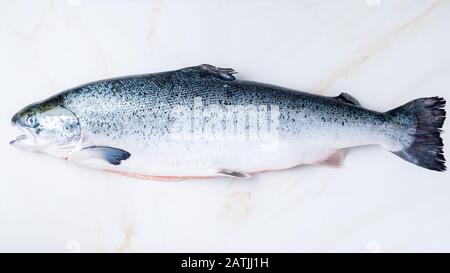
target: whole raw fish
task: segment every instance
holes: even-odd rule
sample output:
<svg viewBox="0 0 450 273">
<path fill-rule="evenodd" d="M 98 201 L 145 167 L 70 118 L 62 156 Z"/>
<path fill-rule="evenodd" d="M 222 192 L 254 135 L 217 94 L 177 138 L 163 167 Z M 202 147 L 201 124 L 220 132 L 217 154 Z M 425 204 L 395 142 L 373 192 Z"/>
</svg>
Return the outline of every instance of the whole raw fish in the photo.
<svg viewBox="0 0 450 273">
<path fill-rule="evenodd" d="M 271 85 L 234 79 L 234 70 L 206 65 L 202 65 L 173 71 L 103 80 L 79 86 L 37 103 L 31 104 L 13 116 L 12 124 L 24 130 L 25 134 L 11 141 L 12 145 L 28 150 L 47 153 L 80 164 L 129 176 L 152 179 L 168 179 L 201 178 L 222 176 L 245 177 L 263 171 L 285 169 L 304 164 L 340 164 L 344 149 L 355 146 L 375 144 L 414 164 L 431 170 L 442 171 L 446 169 L 443 153 L 443 144 L 440 134 L 445 118 L 445 100 L 439 97 L 421 98 L 384 113 L 365 109 L 350 95 L 343 93 L 336 97 L 320 96 Z"/>
</svg>

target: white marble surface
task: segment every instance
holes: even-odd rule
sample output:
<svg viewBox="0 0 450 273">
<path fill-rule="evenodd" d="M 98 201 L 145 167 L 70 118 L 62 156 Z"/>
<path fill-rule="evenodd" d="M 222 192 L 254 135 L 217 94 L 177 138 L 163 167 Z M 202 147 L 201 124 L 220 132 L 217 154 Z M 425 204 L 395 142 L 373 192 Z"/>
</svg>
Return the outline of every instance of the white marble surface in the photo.
<svg viewBox="0 0 450 273">
<path fill-rule="evenodd" d="M 450 1 L 398 1 L 376 0 L 334 1 L 276 1 L 266 0 L 192 1 L 13 1 L 1 0 L 0 5 L 0 73 L 1 77 L 0 124 L 1 169 L 0 180 L 0 251 L 162 252 L 169 251 L 358 251 L 450 251 L 450 172 L 438 173 L 416 167 L 377 147 L 357 148 L 348 153 L 343 169 L 336 169 L 320 166 L 303 167 L 288 171 L 259 175 L 247 181 L 219 180 L 172 183 L 136 180 L 81 168 L 46 156 L 19 151 L 7 144 L 18 133 L 10 125 L 10 118 L 19 108 L 69 87 L 94 80 L 122 75 L 155 72 L 204 63 L 236 68 L 240 77 L 333 96 L 345 91 L 355 96 L 366 107 L 377 110 L 387 110 L 418 97 L 440 95 L 450 99 Z M 449 134 L 444 133 L 445 151 L 449 156 Z M 443 129 L 450 131 L 448 121 Z"/>
</svg>

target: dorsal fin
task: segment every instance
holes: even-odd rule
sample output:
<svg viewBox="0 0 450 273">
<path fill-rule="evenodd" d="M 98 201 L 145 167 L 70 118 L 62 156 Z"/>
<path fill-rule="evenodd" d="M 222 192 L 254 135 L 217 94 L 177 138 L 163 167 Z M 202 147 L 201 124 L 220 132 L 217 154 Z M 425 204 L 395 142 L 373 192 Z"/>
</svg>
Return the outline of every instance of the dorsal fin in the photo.
<svg viewBox="0 0 450 273">
<path fill-rule="evenodd" d="M 232 75 L 238 72 L 231 68 L 221 68 L 208 64 L 203 64 L 201 65 L 191 67 L 187 67 L 180 70 L 181 71 L 185 73 L 193 72 L 196 73 L 201 76 L 211 76 L 225 80 L 230 81 L 235 80 L 235 77 Z"/>
<path fill-rule="evenodd" d="M 354 105 L 360 106 L 360 104 L 354 97 L 347 93 L 344 92 L 339 95 L 335 97 L 334 98 L 342 102 Z"/>
</svg>

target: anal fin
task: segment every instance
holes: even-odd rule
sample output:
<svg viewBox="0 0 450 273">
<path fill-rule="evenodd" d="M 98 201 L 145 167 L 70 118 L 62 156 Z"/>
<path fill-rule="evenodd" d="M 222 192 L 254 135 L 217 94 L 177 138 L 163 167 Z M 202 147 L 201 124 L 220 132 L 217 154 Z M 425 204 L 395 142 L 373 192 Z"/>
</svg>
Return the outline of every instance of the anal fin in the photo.
<svg viewBox="0 0 450 273">
<path fill-rule="evenodd" d="M 319 162 L 319 164 L 321 164 L 331 166 L 337 168 L 341 167 L 343 164 L 343 163 L 345 156 L 345 150 L 343 149 L 341 149 L 336 151 L 330 155 L 325 159 Z"/>
</svg>

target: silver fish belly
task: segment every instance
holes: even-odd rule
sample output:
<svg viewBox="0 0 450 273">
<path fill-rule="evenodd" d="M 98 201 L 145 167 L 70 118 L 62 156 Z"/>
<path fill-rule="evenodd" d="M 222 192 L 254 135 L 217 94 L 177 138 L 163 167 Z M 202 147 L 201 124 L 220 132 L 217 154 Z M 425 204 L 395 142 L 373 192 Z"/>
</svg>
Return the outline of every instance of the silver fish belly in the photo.
<svg viewBox="0 0 450 273">
<path fill-rule="evenodd" d="M 105 80 L 83 85 L 63 92 L 42 102 L 27 107 L 13 117 L 13 124 L 28 128 L 26 117 L 36 115 L 37 129 L 41 124 L 39 120 L 60 124 L 63 133 L 70 120 L 71 132 L 78 129 L 76 142 L 48 137 L 45 142 L 47 147 L 41 151 L 65 158 L 76 163 L 121 174 L 144 178 L 193 178 L 224 176 L 245 177 L 262 171 L 284 169 L 305 164 L 340 164 L 344 149 L 355 146 L 376 144 L 412 163 L 429 169 L 441 171 L 445 169 L 441 138 L 439 134 L 445 118 L 444 100 L 438 97 L 419 99 L 385 113 L 365 109 L 351 96 L 344 93 L 336 97 L 319 96 L 271 85 L 234 79 L 234 70 L 214 67 L 210 65 L 201 65 L 173 71 Z M 47 128 L 41 128 L 37 133 L 31 129 L 27 129 L 38 138 Z M 56 120 L 59 112 L 64 114 L 64 121 Z"/>
</svg>

